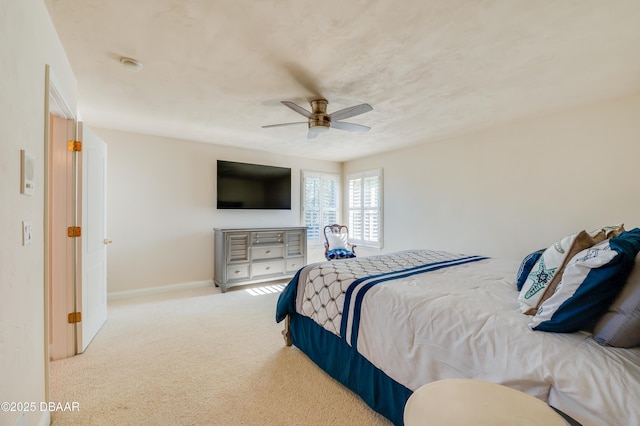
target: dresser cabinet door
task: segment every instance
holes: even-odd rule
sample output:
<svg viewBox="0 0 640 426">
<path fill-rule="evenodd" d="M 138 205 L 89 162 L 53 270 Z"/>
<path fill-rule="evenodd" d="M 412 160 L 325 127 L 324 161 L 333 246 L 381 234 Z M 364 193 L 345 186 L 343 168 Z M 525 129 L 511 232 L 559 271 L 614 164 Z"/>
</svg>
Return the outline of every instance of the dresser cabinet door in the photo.
<svg viewBox="0 0 640 426">
<path fill-rule="evenodd" d="M 287 257 L 296 257 L 303 256 L 305 252 L 305 240 L 303 231 L 289 231 L 285 233 L 286 247 L 286 253 Z"/>
<path fill-rule="evenodd" d="M 227 262 L 231 263 L 234 262 L 249 262 L 249 233 L 230 233 L 227 236 L 226 244 L 227 242 Z"/>
</svg>

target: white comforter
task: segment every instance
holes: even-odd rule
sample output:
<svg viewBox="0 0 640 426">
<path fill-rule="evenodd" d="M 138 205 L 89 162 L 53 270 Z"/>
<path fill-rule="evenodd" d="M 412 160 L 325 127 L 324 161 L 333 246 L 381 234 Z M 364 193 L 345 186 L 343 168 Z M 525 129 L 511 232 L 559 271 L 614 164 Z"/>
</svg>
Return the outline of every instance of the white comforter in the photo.
<svg viewBox="0 0 640 426">
<path fill-rule="evenodd" d="M 627 350 L 601 347 L 586 333 L 557 334 L 529 330 L 530 317 L 519 312 L 515 284 L 518 263 L 488 259 L 380 283 L 372 287 L 364 296 L 356 345 L 359 352 L 390 377 L 412 390 L 432 381 L 448 378 L 472 378 L 502 384 L 525 392 L 546 401 L 585 425 L 640 425 L 640 349 Z M 301 280 L 299 284 L 297 311 L 303 313 L 305 300 L 308 306 L 319 293 Z M 324 321 L 325 328 L 334 327 L 333 332 L 340 335 L 335 321 Z M 315 310 L 314 316 L 336 318 L 336 313 L 319 313 Z M 312 295 L 301 301 L 300 294 Z"/>
</svg>

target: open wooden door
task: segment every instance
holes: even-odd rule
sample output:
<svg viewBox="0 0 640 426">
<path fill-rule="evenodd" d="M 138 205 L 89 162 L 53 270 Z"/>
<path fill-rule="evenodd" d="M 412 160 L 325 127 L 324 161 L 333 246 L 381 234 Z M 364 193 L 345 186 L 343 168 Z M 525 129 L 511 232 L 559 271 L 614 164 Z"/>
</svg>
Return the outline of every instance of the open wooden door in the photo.
<svg viewBox="0 0 640 426">
<path fill-rule="evenodd" d="M 68 150 L 68 140 L 76 140 L 76 118 L 69 118 L 64 114 L 57 112 L 49 115 L 49 187 L 47 220 L 48 238 L 47 258 L 48 292 L 49 305 L 48 314 L 48 330 L 49 358 L 53 360 L 66 358 L 76 354 L 76 326 L 68 321 L 68 314 L 75 311 L 76 305 L 75 283 L 76 279 L 75 245 L 76 241 L 68 236 L 68 227 L 74 225 L 76 214 L 75 201 L 76 179 L 74 154 Z"/>
<path fill-rule="evenodd" d="M 80 122 L 76 128 L 76 119 L 57 116 L 52 113 L 49 118 L 49 158 L 48 237 L 48 329 L 49 359 L 54 360 L 73 356 L 84 351 L 105 322 L 107 314 L 106 285 L 106 176 L 106 144 Z M 78 139 L 82 144 L 74 144 Z"/>
<path fill-rule="evenodd" d="M 78 324 L 77 337 L 77 353 L 83 353 L 105 322 L 107 318 L 107 258 L 106 247 L 110 242 L 106 235 L 106 184 L 107 162 L 107 145 L 92 131 L 79 122 L 78 133 L 82 141 L 82 159 L 79 171 L 81 178 L 81 207 L 80 212 L 82 227 L 82 235 L 79 241 L 79 259 L 81 280 L 77 285 L 77 312 L 81 312 L 81 320 Z"/>
</svg>

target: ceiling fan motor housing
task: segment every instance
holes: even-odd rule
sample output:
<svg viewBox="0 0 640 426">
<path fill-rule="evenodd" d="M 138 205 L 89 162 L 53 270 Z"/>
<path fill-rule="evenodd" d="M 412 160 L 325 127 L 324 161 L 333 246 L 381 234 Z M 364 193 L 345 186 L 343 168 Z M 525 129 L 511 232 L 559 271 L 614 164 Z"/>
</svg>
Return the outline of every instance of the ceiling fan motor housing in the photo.
<svg viewBox="0 0 640 426">
<path fill-rule="evenodd" d="M 329 128 L 330 126 L 330 119 L 326 112 L 327 110 L 328 101 L 324 99 L 317 99 L 310 102 L 313 116 L 308 119 L 308 124 L 309 128 L 315 127 L 319 126 Z"/>
</svg>

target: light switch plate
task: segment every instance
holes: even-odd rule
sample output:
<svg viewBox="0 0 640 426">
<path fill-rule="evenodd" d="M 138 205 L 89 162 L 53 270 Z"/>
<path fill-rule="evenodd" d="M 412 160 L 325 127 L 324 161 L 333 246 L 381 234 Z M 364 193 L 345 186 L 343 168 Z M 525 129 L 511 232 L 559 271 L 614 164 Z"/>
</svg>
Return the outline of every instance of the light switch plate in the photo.
<svg viewBox="0 0 640 426">
<path fill-rule="evenodd" d="M 29 154 L 24 150 L 21 150 L 21 193 L 27 195 L 31 195 L 34 193 L 35 173 L 35 161 L 34 157 Z"/>
<path fill-rule="evenodd" d="M 24 246 L 29 244 L 32 242 L 33 234 L 32 235 L 33 230 L 32 223 L 29 221 L 23 221 L 22 224 L 22 245 Z"/>
</svg>

